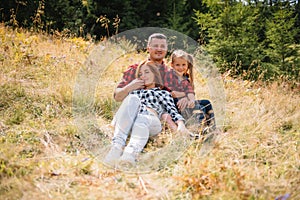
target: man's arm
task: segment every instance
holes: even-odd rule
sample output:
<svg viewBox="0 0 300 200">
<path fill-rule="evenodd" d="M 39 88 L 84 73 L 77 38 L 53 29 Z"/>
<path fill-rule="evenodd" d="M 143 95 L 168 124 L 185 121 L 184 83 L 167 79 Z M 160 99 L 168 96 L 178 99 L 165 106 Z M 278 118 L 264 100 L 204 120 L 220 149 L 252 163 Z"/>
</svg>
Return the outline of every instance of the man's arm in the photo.
<svg viewBox="0 0 300 200">
<path fill-rule="evenodd" d="M 134 64 L 134 65 L 129 66 L 127 70 L 123 73 L 123 77 L 122 80 L 117 86 L 114 92 L 114 99 L 119 102 L 123 100 L 128 94 L 129 93 L 135 89 L 131 87 L 133 86 L 129 86 L 131 85 L 129 84 L 135 80 L 136 67 L 137 69 L 138 64 Z"/>
<path fill-rule="evenodd" d="M 127 92 L 126 86 L 123 88 L 116 88 L 114 92 L 114 98 L 117 102 L 121 102 L 128 94 L 130 92 Z"/>
<path fill-rule="evenodd" d="M 127 85 L 122 88 L 116 88 L 114 92 L 114 99 L 119 102 L 123 101 L 124 98 L 127 97 L 128 94 L 134 90 L 141 89 L 145 87 L 144 82 L 144 80 L 136 79 L 135 79 Z"/>
</svg>

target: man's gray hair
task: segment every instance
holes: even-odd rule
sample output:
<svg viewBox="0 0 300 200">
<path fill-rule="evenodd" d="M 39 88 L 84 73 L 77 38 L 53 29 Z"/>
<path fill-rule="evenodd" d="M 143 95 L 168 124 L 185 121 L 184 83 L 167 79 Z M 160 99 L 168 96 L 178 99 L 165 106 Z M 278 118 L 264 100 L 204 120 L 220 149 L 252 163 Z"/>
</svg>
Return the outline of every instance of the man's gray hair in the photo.
<svg viewBox="0 0 300 200">
<path fill-rule="evenodd" d="M 147 46 L 149 46 L 153 38 L 159 39 L 163 39 L 167 40 L 167 38 L 164 34 L 160 33 L 154 33 L 150 35 L 148 39 L 148 43 Z"/>
</svg>

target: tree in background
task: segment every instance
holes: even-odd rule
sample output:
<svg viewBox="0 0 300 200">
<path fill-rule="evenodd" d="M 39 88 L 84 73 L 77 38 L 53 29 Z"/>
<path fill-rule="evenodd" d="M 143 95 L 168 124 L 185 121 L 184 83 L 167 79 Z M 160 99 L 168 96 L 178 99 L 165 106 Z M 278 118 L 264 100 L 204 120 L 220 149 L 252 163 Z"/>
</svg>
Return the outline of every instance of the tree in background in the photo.
<svg viewBox="0 0 300 200">
<path fill-rule="evenodd" d="M 244 4 L 240 2 L 228 1 L 221 3 L 215 0 L 206 0 L 203 2 L 208 8 L 207 12 L 196 11 L 196 17 L 194 18 L 198 25 L 200 30 L 200 39 L 201 43 L 211 54 L 222 72 L 230 71 L 232 75 L 254 80 L 261 79 L 270 79 L 286 70 L 286 55 L 290 60 L 294 67 L 288 69 L 293 69 L 293 74 L 297 74 L 297 69 L 299 69 L 299 64 L 297 58 L 298 53 L 296 49 L 298 45 L 293 38 L 296 38 L 298 28 L 295 27 L 295 20 L 290 20 L 293 12 L 289 12 L 284 9 L 289 15 L 285 17 L 281 16 L 282 21 L 279 20 L 276 13 L 273 9 L 279 5 L 274 5 L 274 7 L 267 6 L 263 3 L 257 2 L 253 4 Z M 281 35 L 284 31 L 285 36 Z M 273 13 L 275 13 L 273 22 Z M 283 56 L 285 57 L 284 62 L 283 62 Z M 279 63 L 278 59 L 282 61 Z M 289 22 L 283 22 L 289 20 Z"/>
<path fill-rule="evenodd" d="M 72 1 L 66 0 L 11 0 L 9 1 L 0 1 L 0 21 L 6 23 L 6 25 L 13 25 L 25 28 L 31 28 L 37 11 L 41 3 L 44 2 L 44 12 L 40 22 L 43 26 L 43 30 L 52 33 L 55 31 L 60 31 L 67 30 L 72 34 L 79 36 L 83 36 L 90 35 L 95 36 L 99 39 L 103 36 L 108 36 L 107 33 L 114 34 L 116 30 L 114 18 L 121 20 L 117 28 L 119 32 L 125 31 L 130 29 L 144 27 L 155 27 L 172 28 L 183 33 L 190 35 L 196 39 L 198 38 L 198 32 L 192 19 L 194 6 L 200 5 L 196 0 L 189 1 L 175 0 L 158 1 L 158 0 L 151 1 L 137 0 L 113 0 L 109 1 L 99 0 L 74 0 Z M 105 18 L 109 20 L 108 29 L 104 28 L 100 22 L 100 18 Z"/>
<path fill-rule="evenodd" d="M 271 62 L 271 63 L 276 69 L 277 74 L 282 74 L 288 76 L 295 76 L 299 75 L 299 52 L 298 54 L 299 49 L 299 45 L 296 45 L 295 40 L 297 33 L 297 29 L 293 28 L 295 27 L 296 18 L 293 17 L 293 13 L 290 9 L 289 5 L 283 7 L 279 6 L 279 9 L 274 13 L 272 18 L 267 20 L 267 24 L 266 38 L 265 43 L 266 41 L 266 47 L 265 51 Z M 296 67 L 298 64 L 298 70 Z"/>
<path fill-rule="evenodd" d="M 202 13 L 196 10 L 196 21 L 200 28 L 202 38 L 202 43 L 208 51 L 208 52 L 212 54 L 217 64 L 220 68 L 222 72 L 228 71 L 230 70 L 232 75 L 239 75 L 243 74 L 246 76 L 252 76 L 256 75 L 251 72 L 253 69 L 257 70 L 259 62 L 262 58 L 262 47 L 259 41 L 258 33 L 260 29 L 257 23 L 259 15 L 259 10 L 249 6 L 245 6 L 239 2 L 232 2 L 226 1 L 222 4 L 216 1 L 209 1 L 205 1 L 206 5 L 209 9 L 209 13 Z"/>
<path fill-rule="evenodd" d="M 9 25 L 13 26 L 14 27 L 27 27 L 33 23 L 32 17 L 34 16 L 38 8 L 39 4 L 39 0 L 27 0 L 29 1 L 23 0 L 16 1 L 14 0 L 5 0 L 7 1 L 2 0 L 1 2 L 0 0 L 0 12 L 1 10 L 0 20 L 1 22 L 5 22 Z"/>
<path fill-rule="evenodd" d="M 276 76 L 283 74 L 289 78 L 299 78 L 299 62 L 300 14 L 299 1 L 294 0 L 286 1 L 256 1 L 250 0 L 246 1 L 228 0 L 169 0 L 161 1 L 155 0 L 151 1 L 137 0 L 112 0 L 108 1 L 100 0 L 13 0 L 5 1 L 1 0 L 0 5 L 0 21 L 15 28 L 21 27 L 36 31 L 43 31 L 50 34 L 57 33 L 69 36 L 79 36 L 85 38 L 99 40 L 130 29 L 145 27 L 157 27 L 173 29 L 187 35 L 196 40 L 211 54 L 220 70 L 224 72 L 230 71 L 233 76 L 241 76 L 246 79 L 265 79 L 269 80 Z"/>
</svg>

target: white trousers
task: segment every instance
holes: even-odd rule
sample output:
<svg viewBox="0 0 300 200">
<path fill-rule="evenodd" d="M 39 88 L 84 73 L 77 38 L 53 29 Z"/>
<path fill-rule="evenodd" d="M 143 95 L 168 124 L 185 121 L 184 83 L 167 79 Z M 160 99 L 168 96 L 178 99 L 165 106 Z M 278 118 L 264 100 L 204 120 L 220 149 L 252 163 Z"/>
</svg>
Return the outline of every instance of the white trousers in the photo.
<svg viewBox="0 0 300 200">
<path fill-rule="evenodd" d="M 146 113 L 139 113 L 141 103 L 139 98 L 135 95 L 129 94 L 123 101 L 115 116 L 114 115 L 113 123 L 115 127 L 113 140 L 113 144 L 123 148 L 126 144 L 126 141 L 129 135 L 131 135 L 129 141 L 124 151 L 130 152 L 135 151 L 133 152 L 137 153 L 141 152 L 147 143 L 150 137 L 158 134 L 162 129 L 161 123 L 159 118 L 153 113 L 149 111 Z"/>
</svg>

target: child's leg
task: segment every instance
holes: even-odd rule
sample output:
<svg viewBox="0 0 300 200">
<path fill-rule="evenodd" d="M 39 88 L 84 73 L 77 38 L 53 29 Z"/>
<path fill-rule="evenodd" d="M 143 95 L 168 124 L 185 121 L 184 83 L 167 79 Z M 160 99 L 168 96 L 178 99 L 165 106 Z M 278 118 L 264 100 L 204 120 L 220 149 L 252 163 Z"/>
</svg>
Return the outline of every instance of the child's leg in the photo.
<svg viewBox="0 0 300 200">
<path fill-rule="evenodd" d="M 163 123 L 167 123 L 165 124 L 172 130 L 170 131 L 175 131 L 177 130 L 177 126 L 175 122 L 174 122 L 169 114 L 166 113 L 162 114 L 161 119 L 161 120 Z"/>
<path fill-rule="evenodd" d="M 197 118 L 199 121 L 199 123 L 203 123 L 206 118 L 205 113 L 206 115 L 206 108 L 204 105 L 203 107 L 202 100 L 196 100 L 195 103 L 195 105 L 193 113 L 197 113 Z"/>
<path fill-rule="evenodd" d="M 204 100 L 200 100 L 200 104 L 202 107 L 205 113 L 208 117 L 207 120 L 207 124 L 213 129 L 215 129 L 216 128 L 215 119 L 213 108 L 211 102 L 209 100 L 203 99 Z"/>
</svg>

